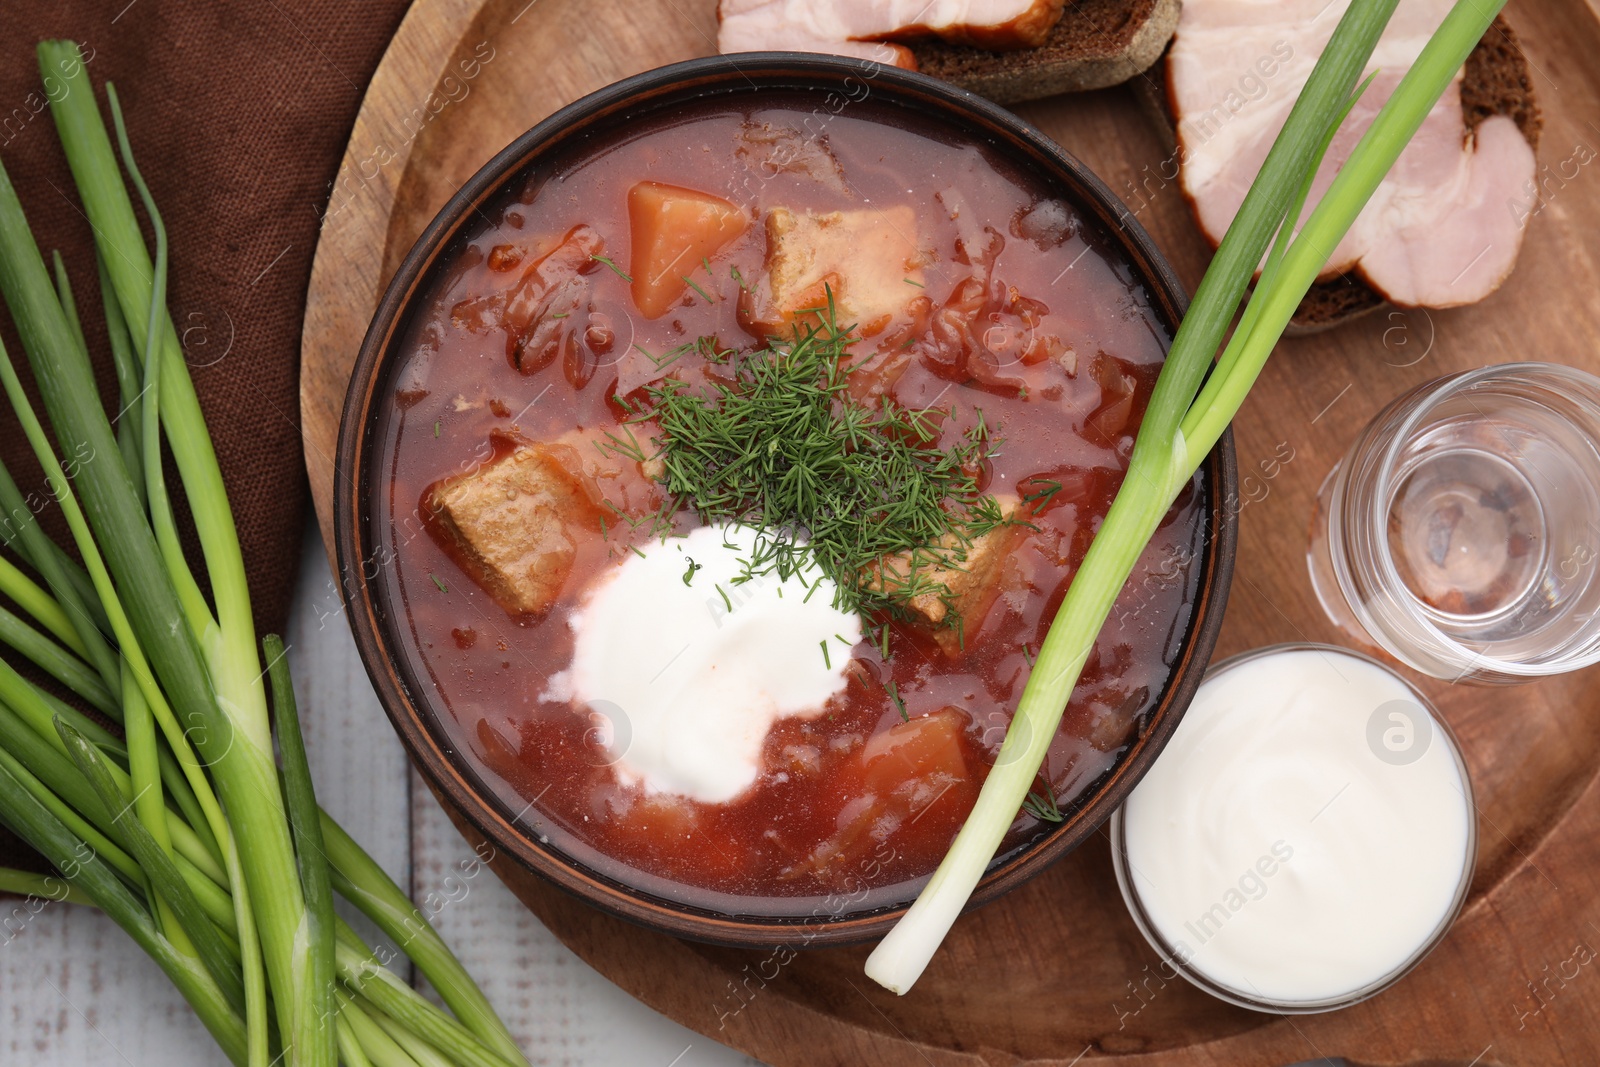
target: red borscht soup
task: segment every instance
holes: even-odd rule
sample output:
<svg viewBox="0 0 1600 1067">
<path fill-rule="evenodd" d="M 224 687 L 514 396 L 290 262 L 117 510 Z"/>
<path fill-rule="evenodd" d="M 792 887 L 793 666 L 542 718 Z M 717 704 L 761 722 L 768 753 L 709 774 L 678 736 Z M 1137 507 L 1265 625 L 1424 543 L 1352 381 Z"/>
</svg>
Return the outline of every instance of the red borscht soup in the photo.
<svg viewBox="0 0 1600 1067">
<path fill-rule="evenodd" d="M 809 897 L 858 910 L 904 897 L 942 858 L 990 768 L 1042 637 L 1118 487 L 1169 339 L 1134 271 L 1088 217 L 1034 178 L 867 101 L 830 116 L 768 95 L 745 111 L 727 100 L 696 105 L 543 167 L 482 210 L 449 252 L 406 336 L 379 431 L 375 542 L 393 562 L 379 578 L 458 751 L 531 834 L 597 873 L 673 900 L 735 914 L 791 913 Z M 1197 590 L 1205 494 L 1197 476 L 1148 548 L 1088 660 L 1030 802 L 1017 816 L 1004 856 L 1049 830 L 1116 762 L 1167 682 Z"/>
</svg>

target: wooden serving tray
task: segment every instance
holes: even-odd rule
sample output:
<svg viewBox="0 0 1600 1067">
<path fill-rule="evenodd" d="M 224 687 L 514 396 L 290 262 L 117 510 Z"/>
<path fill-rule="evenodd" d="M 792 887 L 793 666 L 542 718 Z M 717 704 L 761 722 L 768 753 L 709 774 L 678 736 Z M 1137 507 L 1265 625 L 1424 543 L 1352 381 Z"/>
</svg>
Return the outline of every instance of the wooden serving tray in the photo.
<svg viewBox="0 0 1600 1067">
<path fill-rule="evenodd" d="M 1023 889 L 961 920 L 914 992 L 898 999 L 863 977 L 866 948 L 779 954 L 704 948 L 638 929 L 590 909 L 517 869 L 497 873 L 570 948 L 632 994 L 688 1026 L 772 1064 L 1066 1065 L 1108 1058 L 1137 1065 L 1276 1065 L 1325 1055 L 1365 1064 L 1595 1064 L 1600 1050 L 1600 698 L 1592 671 L 1509 689 L 1477 689 L 1420 681 L 1461 739 L 1479 802 L 1480 855 L 1470 900 L 1452 934 L 1413 974 L 1379 998 L 1335 1014 L 1283 1018 L 1229 1007 L 1162 973 L 1122 906 L 1105 846 L 1091 842 Z M 1546 116 L 1538 196 L 1519 267 L 1501 291 L 1478 306 L 1446 312 L 1384 310 L 1334 331 L 1284 342 L 1235 424 L 1243 492 L 1238 565 L 1219 656 L 1281 640 L 1344 641 L 1317 608 L 1302 561 L 1315 489 L 1358 430 L 1386 401 L 1422 380 L 1480 364 L 1541 358 L 1600 370 L 1600 126 L 1600 20 L 1586 0 L 1518 0 L 1508 12 L 1529 57 Z M 352 134 L 315 260 L 303 337 L 302 404 L 307 464 L 325 537 L 330 531 L 334 440 L 350 366 L 382 286 L 424 225 L 463 180 L 512 138 L 560 106 L 630 73 L 714 51 L 714 0 L 417 0 L 379 66 Z M 1091 165 L 1128 203 L 1192 288 L 1209 258 L 1173 181 L 1160 138 L 1125 88 L 1022 105 L 1018 111 Z"/>
</svg>

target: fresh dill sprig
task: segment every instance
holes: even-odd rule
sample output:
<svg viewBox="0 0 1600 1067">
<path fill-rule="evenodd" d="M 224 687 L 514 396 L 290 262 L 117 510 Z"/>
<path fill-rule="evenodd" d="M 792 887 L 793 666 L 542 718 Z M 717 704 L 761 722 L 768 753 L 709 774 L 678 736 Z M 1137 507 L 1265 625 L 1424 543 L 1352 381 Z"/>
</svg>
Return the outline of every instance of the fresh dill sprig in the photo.
<svg viewBox="0 0 1600 1067">
<path fill-rule="evenodd" d="M 1053 787 L 1048 778 L 1041 774 L 1039 779 L 1043 786 L 1042 792 L 1030 792 L 1021 806 L 1026 813 L 1043 822 L 1060 823 L 1065 819 L 1059 808 Z"/>
<path fill-rule="evenodd" d="M 909 718 L 906 704 L 898 692 L 897 683 L 891 679 L 886 685 L 886 690 L 896 707 L 903 722 L 908 722 Z"/>
<path fill-rule="evenodd" d="M 790 341 L 771 340 L 764 349 L 741 353 L 718 350 L 714 339 L 701 338 L 694 347 L 725 359 L 731 372 L 696 386 L 674 377 L 644 387 L 645 399 L 629 406 L 630 420 L 655 423 L 667 492 L 692 507 L 703 522 L 741 525 L 754 531 L 742 563 L 745 579 L 772 573 L 783 581 L 813 566 L 835 584 L 835 607 L 868 616 L 884 613 L 902 618 L 907 601 L 926 595 L 948 599 L 948 588 L 928 572 L 933 568 L 960 569 L 974 540 L 1010 521 L 997 500 L 978 491 L 976 477 L 994 442 L 980 411 L 971 429 L 949 448 L 935 447 L 940 419 L 882 398 L 871 408 L 848 398 L 850 333 L 833 326 L 831 300 L 814 326 L 798 329 Z"/>
<path fill-rule="evenodd" d="M 1032 504 L 1041 509 L 1053 496 L 1062 491 L 1062 485 L 1058 481 L 1042 479 L 1034 479 L 1029 483 L 1040 487 L 1022 495 L 1020 500 L 1025 504 Z"/>
<path fill-rule="evenodd" d="M 644 449 L 633 433 L 630 426 L 624 425 L 623 430 L 627 437 L 626 442 L 609 430 L 602 432 L 607 442 L 595 441 L 596 446 L 602 453 L 609 452 L 638 463 L 643 463 L 649 458 Z"/>
<path fill-rule="evenodd" d="M 687 274 L 681 277 L 693 290 L 709 303 L 713 301 L 709 294 L 690 278 Z"/>
<path fill-rule="evenodd" d="M 592 254 L 589 258 L 593 261 L 599 262 L 609 268 L 625 281 L 629 282 L 633 281 L 632 277 L 626 273 L 610 258 L 606 256 L 596 254 Z"/>
</svg>

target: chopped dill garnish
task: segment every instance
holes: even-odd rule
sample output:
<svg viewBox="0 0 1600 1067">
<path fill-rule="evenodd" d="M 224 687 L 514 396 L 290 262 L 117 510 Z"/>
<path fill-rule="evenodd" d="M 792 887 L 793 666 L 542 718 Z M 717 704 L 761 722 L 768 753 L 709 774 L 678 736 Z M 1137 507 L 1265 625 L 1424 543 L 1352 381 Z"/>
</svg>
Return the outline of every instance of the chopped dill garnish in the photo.
<svg viewBox="0 0 1600 1067">
<path fill-rule="evenodd" d="M 909 718 L 907 708 L 904 701 L 898 692 L 897 683 L 891 679 L 886 685 L 886 689 L 891 699 L 896 706 L 903 722 L 908 722 Z"/>
<path fill-rule="evenodd" d="M 661 370 L 675 362 L 685 354 L 696 349 L 699 342 L 692 342 L 678 346 L 664 353 L 658 357 L 636 342 L 632 346 L 651 361 L 657 371 Z M 622 402 L 624 407 L 630 407 L 624 398 L 616 398 Z"/>
<path fill-rule="evenodd" d="M 702 256 L 702 265 L 708 275 L 711 275 L 711 270 L 708 257 Z"/>
<path fill-rule="evenodd" d="M 837 633 L 833 636 L 838 640 L 847 648 L 853 648 L 855 644 Z"/>
<path fill-rule="evenodd" d="M 601 255 L 595 254 L 590 256 L 591 261 L 596 261 L 604 265 L 613 271 L 623 280 L 631 283 L 633 279 L 618 267 L 614 261 L 608 257 Z"/>
<path fill-rule="evenodd" d="M 723 600 L 727 611 L 731 613 L 733 609 L 732 603 L 727 594 L 718 583 L 714 587 Z"/>
<path fill-rule="evenodd" d="M 566 312 L 560 313 L 551 313 L 546 317 L 553 319 L 563 319 L 569 316 L 570 313 Z"/>
<path fill-rule="evenodd" d="M 638 463 L 644 463 L 648 457 L 629 426 L 623 425 L 623 431 L 627 437 L 626 442 L 610 431 L 604 431 L 604 436 L 610 443 L 595 442 L 597 448 L 603 453 L 610 452 Z"/>
<path fill-rule="evenodd" d="M 448 593 L 448 589 L 445 583 L 436 575 L 430 572 L 429 576 L 438 589 L 442 592 Z"/>
<path fill-rule="evenodd" d="M 730 267 L 730 277 L 739 289 L 744 290 L 748 288 L 737 266 L 734 265 Z"/>
<path fill-rule="evenodd" d="M 1033 667 L 1036 661 L 1037 655 L 1026 642 L 1022 646 L 1022 652 L 1025 662 L 1030 669 Z"/>
<path fill-rule="evenodd" d="M 434 435 L 436 439 L 440 437 L 442 421 L 436 421 L 434 427 Z"/>
<path fill-rule="evenodd" d="M 641 520 L 636 520 L 626 513 L 614 502 L 607 498 L 603 498 L 602 503 L 608 508 L 619 518 L 629 524 L 630 528 L 636 529 Z"/>
<path fill-rule="evenodd" d="M 687 560 L 688 565 L 682 579 L 686 586 L 690 586 L 692 581 L 693 576 L 697 570 L 701 569 L 703 565 L 697 563 L 689 556 Z"/>
<path fill-rule="evenodd" d="M 920 288 L 925 288 L 924 284 L 908 278 L 903 278 L 903 281 L 907 284 Z"/>
<path fill-rule="evenodd" d="M 645 386 L 645 398 L 630 406 L 630 421 L 654 421 L 667 494 L 694 509 L 702 522 L 740 525 L 754 532 L 741 560 L 745 578 L 774 573 L 781 582 L 816 567 L 808 599 L 827 577 L 837 588 L 833 606 L 855 614 L 903 616 L 906 602 L 928 594 L 948 601 L 949 591 L 929 571 L 962 568 L 973 541 L 1009 521 L 996 500 L 979 492 L 975 478 L 994 444 L 980 411 L 971 428 L 947 448 L 936 447 L 944 413 L 909 409 L 883 397 L 867 407 L 850 399 L 848 349 L 856 337 L 834 326 L 831 296 L 816 325 L 797 329 L 790 341 L 772 339 L 764 349 L 739 353 L 719 351 L 713 339 L 703 338 L 695 346 L 727 358 L 728 372 L 694 385 L 673 377 Z"/>
<path fill-rule="evenodd" d="M 1030 792 L 1022 806 L 1023 810 L 1034 818 L 1044 822 L 1059 823 L 1065 819 L 1059 808 L 1053 788 L 1048 778 L 1041 774 L 1039 780 L 1043 785 L 1043 792 Z"/>
<path fill-rule="evenodd" d="M 645 553 L 637 546 L 630 546 L 631 550 L 641 559 L 646 558 Z"/>
<path fill-rule="evenodd" d="M 831 662 L 826 639 L 819 640 L 819 642 L 826 668 L 831 670 Z"/>
<path fill-rule="evenodd" d="M 685 275 L 681 277 L 692 289 L 708 302 L 713 302 L 713 299 L 697 284 L 689 276 Z"/>
<path fill-rule="evenodd" d="M 878 646 L 881 658 L 887 661 L 890 659 L 890 624 L 886 621 L 881 625 Z"/>
<path fill-rule="evenodd" d="M 1041 507 L 1050 500 L 1053 496 L 1062 491 L 1062 484 L 1057 481 L 1041 479 L 1034 479 L 1029 483 L 1042 487 L 1034 491 L 1026 493 L 1021 496 L 1021 501 L 1026 504 L 1034 504 Z"/>
<path fill-rule="evenodd" d="M 605 516 L 600 514 L 599 519 L 600 531 L 602 536 L 602 540 L 608 540 L 608 535 Z"/>
</svg>

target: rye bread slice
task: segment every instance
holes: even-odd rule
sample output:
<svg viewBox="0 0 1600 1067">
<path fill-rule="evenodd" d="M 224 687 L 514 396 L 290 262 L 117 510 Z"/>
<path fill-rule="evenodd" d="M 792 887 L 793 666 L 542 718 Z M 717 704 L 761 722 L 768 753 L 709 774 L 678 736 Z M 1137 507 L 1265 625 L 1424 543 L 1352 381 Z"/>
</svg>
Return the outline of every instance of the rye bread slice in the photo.
<svg viewBox="0 0 1600 1067">
<path fill-rule="evenodd" d="M 1513 31 L 1502 15 L 1497 17 L 1466 61 L 1461 89 L 1464 120 L 1469 132 L 1491 115 L 1510 116 L 1532 148 L 1537 150 L 1543 123 L 1528 64 Z M 1289 323 L 1289 334 L 1317 333 L 1360 317 L 1387 305 L 1386 300 L 1353 273 L 1314 283 Z M 1133 89 L 1152 114 L 1158 116 L 1168 139 L 1169 149 L 1176 150 L 1174 114 L 1166 83 L 1166 62 L 1155 64 L 1147 77 L 1134 83 Z"/>
<path fill-rule="evenodd" d="M 1119 84 L 1145 72 L 1162 56 L 1176 27 L 1180 10 L 1180 0 L 1067 0 L 1062 17 L 1041 47 L 1012 51 L 995 51 L 931 40 L 903 41 L 912 52 L 921 72 L 949 81 L 998 103 L 1008 104 L 1070 92 L 1091 90 Z"/>
</svg>

